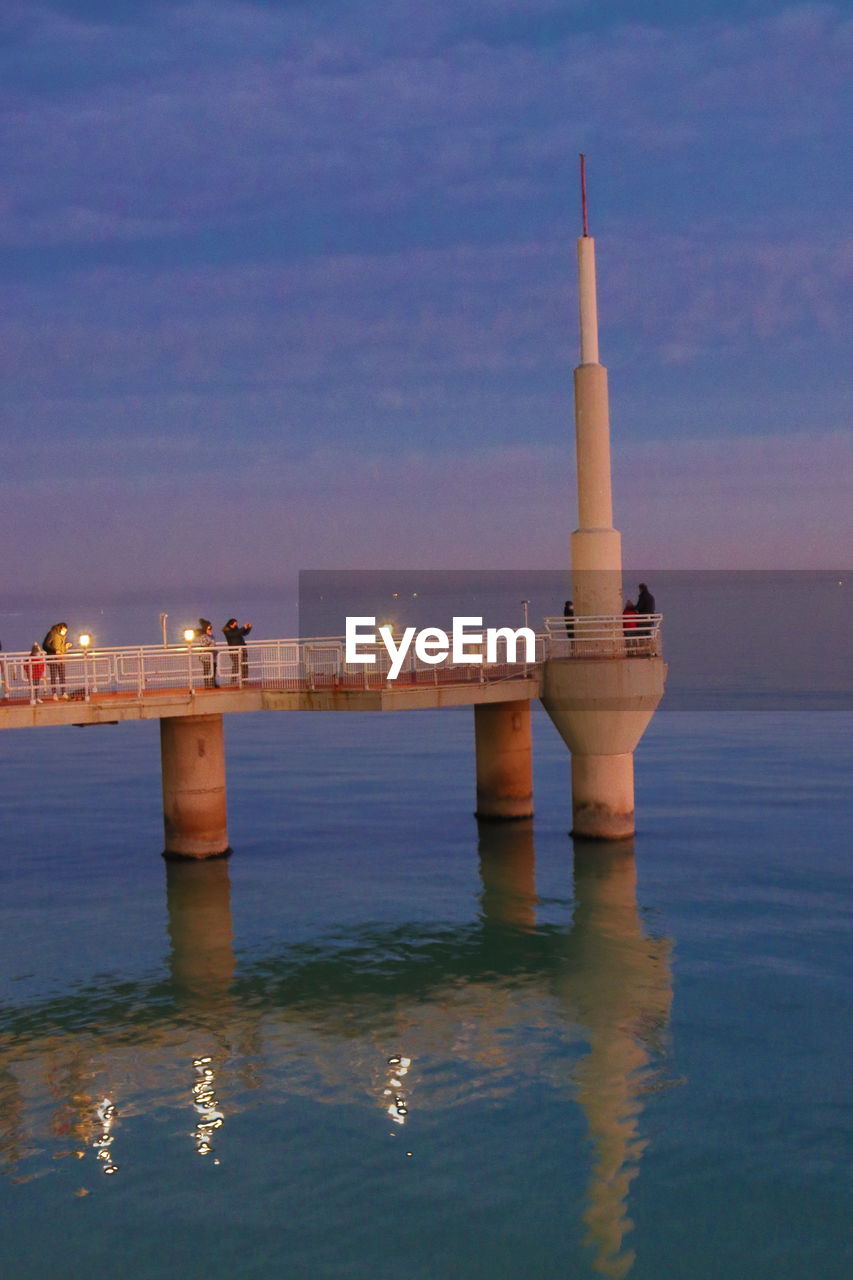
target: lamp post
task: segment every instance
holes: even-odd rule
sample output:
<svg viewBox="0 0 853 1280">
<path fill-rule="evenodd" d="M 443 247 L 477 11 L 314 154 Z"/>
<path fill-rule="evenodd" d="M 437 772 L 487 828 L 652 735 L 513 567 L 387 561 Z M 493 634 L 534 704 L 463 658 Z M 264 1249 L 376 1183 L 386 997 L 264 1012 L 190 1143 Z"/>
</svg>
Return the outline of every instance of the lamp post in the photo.
<svg viewBox="0 0 853 1280">
<path fill-rule="evenodd" d="M 193 686 L 192 657 L 192 642 L 195 637 L 195 630 L 192 628 L 186 628 L 183 632 L 183 638 L 187 646 L 187 672 L 189 689 L 192 690 Z"/>
<path fill-rule="evenodd" d="M 84 674 L 84 699 L 87 703 L 90 699 L 89 686 L 89 669 L 88 665 L 89 647 L 91 644 L 91 636 L 87 633 L 83 633 L 78 637 L 78 642 L 83 652 L 84 664 L 83 672 Z"/>
<path fill-rule="evenodd" d="M 160 612 L 159 616 L 162 634 L 162 641 L 164 649 L 168 645 L 167 636 L 167 623 L 168 613 L 164 612 Z"/>
</svg>

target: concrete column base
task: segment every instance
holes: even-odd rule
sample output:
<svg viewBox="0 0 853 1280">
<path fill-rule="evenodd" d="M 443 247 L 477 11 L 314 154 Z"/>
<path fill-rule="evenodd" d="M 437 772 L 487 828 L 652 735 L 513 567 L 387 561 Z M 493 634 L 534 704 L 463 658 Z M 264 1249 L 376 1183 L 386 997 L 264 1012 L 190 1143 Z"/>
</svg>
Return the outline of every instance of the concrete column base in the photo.
<svg viewBox="0 0 853 1280">
<path fill-rule="evenodd" d="M 164 718 L 160 720 L 161 756 L 165 837 L 164 857 L 172 859 L 202 859 L 230 855 L 227 829 L 225 760 L 222 715 Z"/>
<path fill-rule="evenodd" d="M 572 776 L 573 836 L 601 840 L 621 840 L 634 835 L 634 783 L 633 752 L 614 755 L 572 755 Z"/>
<path fill-rule="evenodd" d="M 479 819 L 503 821 L 530 818 L 533 814 L 532 747 L 530 700 L 479 705 L 474 708 L 475 729 L 477 802 L 476 815 Z"/>
</svg>

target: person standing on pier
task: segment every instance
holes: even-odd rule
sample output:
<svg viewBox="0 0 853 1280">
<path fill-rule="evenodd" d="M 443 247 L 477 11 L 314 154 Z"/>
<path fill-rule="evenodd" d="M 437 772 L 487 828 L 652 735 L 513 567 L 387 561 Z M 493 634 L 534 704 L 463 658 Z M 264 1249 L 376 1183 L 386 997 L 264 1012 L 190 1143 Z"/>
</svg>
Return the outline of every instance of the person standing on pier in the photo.
<svg viewBox="0 0 853 1280">
<path fill-rule="evenodd" d="M 197 645 L 200 649 L 209 651 L 200 653 L 200 658 L 204 679 L 205 688 L 217 688 L 215 665 L 215 653 L 210 651 L 215 649 L 215 642 L 213 636 L 212 622 L 200 617 L 197 632 Z"/>
<path fill-rule="evenodd" d="M 655 599 L 645 583 L 640 583 L 636 609 L 639 616 L 655 614 Z M 652 626 L 639 626 L 636 633 L 637 637 L 648 642 L 652 635 Z"/>
<path fill-rule="evenodd" d="M 625 602 L 623 613 L 623 631 L 625 636 L 627 652 L 631 655 L 632 651 L 636 648 L 637 622 L 638 615 L 636 606 L 630 599 Z"/>
<path fill-rule="evenodd" d="M 246 636 L 252 629 L 252 624 L 248 623 L 241 626 L 236 618 L 230 618 L 222 629 L 228 646 L 236 650 L 231 654 L 232 670 L 235 678 L 240 671 L 240 684 L 248 679 L 248 657 L 246 651 Z"/>
<path fill-rule="evenodd" d="M 570 599 L 565 601 L 563 613 L 565 621 L 565 627 L 568 643 L 569 653 L 571 654 L 573 649 L 574 631 L 575 630 L 573 601 Z"/>
<path fill-rule="evenodd" d="M 52 695 L 55 701 L 61 696 L 66 699 L 69 695 L 65 689 L 65 662 L 61 660 L 64 656 L 73 646 L 67 638 L 68 624 L 63 621 L 52 626 L 43 640 L 43 650 L 48 656 L 48 668 Z"/>
<path fill-rule="evenodd" d="M 637 601 L 636 608 L 638 614 L 654 614 L 655 610 L 655 600 L 645 583 L 639 583 L 639 593 Z"/>
<path fill-rule="evenodd" d="M 41 646 L 36 641 L 31 649 L 29 658 L 23 664 L 26 675 L 29 681 L 31 701 L 35 703 L 41 703 L 42 699 L 39 695 L 41 691 L 41 687 L 45 672 L 45 655 Z"/>
</svg>

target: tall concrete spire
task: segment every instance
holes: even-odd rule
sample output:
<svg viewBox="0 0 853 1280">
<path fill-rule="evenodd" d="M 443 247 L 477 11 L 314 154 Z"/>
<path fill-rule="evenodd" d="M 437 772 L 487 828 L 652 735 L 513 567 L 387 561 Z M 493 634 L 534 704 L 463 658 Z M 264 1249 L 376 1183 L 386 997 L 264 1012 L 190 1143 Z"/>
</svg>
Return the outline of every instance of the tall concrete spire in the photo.
<svg viewBox="0 0 853 1280">
<path fill-rule="evenodd" d="M 594 240 L 589 236 L 584 159 L 581 155 L 582 235 L 577 241 L 580 327 L 580 364 L 574 369 L 575 431 L 578 527 L 571 535 L 572 592 L 575 621 L 568 644 L 568 655 L 545 662 L 542 702 L 572 753 L 573 834 L 597 839 L 621 839 L 634 834 L 634 787 L 633 752 L 662 695 L 666 670 L 658 651 L 651 643 L 628 650 L 622 627 L 622 567 L 620 534 L 613 526 L 609 409 L 606 367 L 600 364 Z"/>
<path fill-rule="evenodd" d="M 577 241 L 580 335 L 580 362 L 574 371 L 576 460 L 578 528 L 572 535 L 571 552 L 575 616 L 615 615 L 622 612 L 621 539 L 613 524 L 609 406 L 606 368 L 600 363 L 597 305 L 595 242 L 588 234 L 584 156 L 581 156 L 581 175 L 583 234 Z"/>
</svg>

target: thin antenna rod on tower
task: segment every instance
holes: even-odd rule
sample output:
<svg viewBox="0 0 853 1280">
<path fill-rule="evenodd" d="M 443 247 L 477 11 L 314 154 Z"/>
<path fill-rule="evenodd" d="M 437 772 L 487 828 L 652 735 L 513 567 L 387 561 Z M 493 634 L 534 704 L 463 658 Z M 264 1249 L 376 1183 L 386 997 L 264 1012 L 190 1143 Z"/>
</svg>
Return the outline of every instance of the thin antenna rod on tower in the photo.
<svg viewBox="0 0 853 1280">
<path fill-rule="evenodd" d="M 587 200 L 585 165 L 585 156 L 582 152 L 580 155 L 580 171 L 581 191 L 582 209 L 583 237 L 588 237 Z"/>
</svg>

